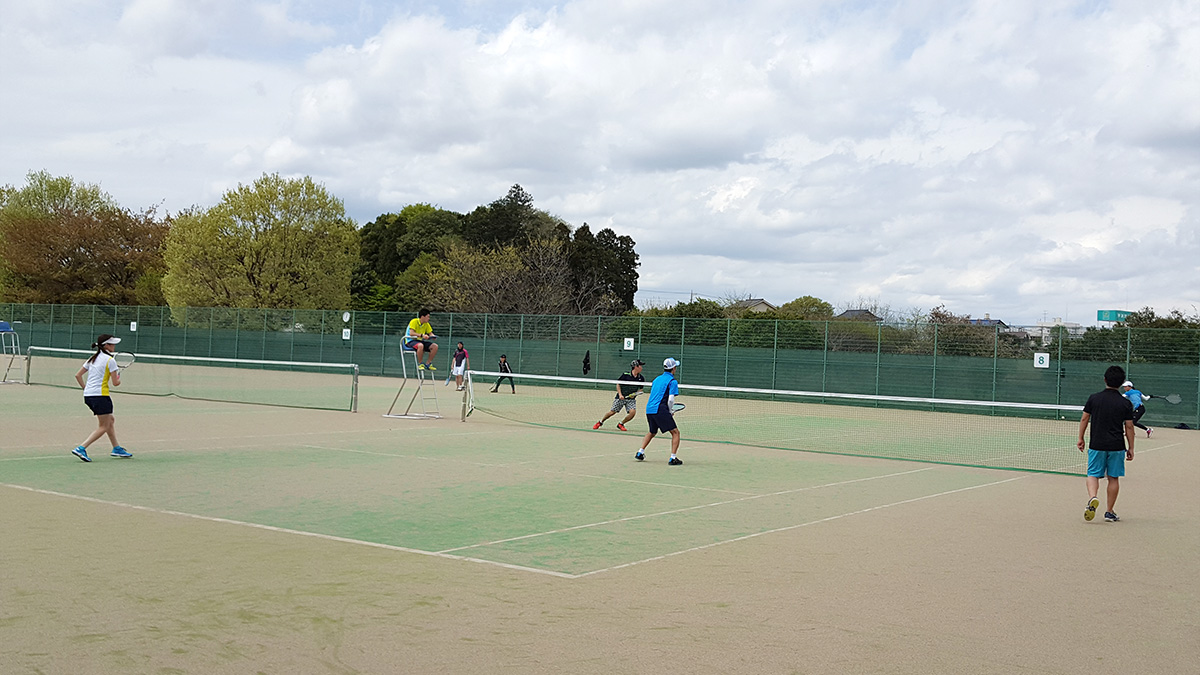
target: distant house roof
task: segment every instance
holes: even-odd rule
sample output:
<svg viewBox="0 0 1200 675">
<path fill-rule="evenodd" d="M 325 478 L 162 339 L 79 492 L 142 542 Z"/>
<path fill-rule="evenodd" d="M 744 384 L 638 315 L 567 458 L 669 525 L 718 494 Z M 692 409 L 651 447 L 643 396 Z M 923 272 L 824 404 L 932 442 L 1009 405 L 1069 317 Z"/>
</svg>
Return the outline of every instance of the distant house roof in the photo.
<svg viewBox="0 0 1200 675">
<path fill-rule="evenodd" d="M 982 326 L 992 326 L 1007 327 L 1006 323 L 999 319 L 993 319 L 984 317 L 986 318 L 980 318 L 968 319 L 968 321 L 971 325 Z"/>
<path fill-rule="evenodd" d="M 768 302 L 764 299 L 758 298 L 752 298 L 734 302 L 733 307 L 740 309 L 748 309 L 755 312 L 761 312 L 778 309 L 776 306 Z"/>
<path fill-rule="evenodd" d="M 837 319 L 874 322 L 880 322 L 881 320 L 878 316 L 874 315 L 871 311 L 863 309 L 849 309 L 833 318 Z"/>
</svg>

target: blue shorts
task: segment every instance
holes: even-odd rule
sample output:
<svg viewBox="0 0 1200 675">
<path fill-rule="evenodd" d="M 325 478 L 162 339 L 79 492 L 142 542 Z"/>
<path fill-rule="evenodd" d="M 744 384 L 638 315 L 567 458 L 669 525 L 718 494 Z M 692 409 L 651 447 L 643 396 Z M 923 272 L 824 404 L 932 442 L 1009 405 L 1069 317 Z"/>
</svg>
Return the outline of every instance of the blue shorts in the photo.
<svg viewBox="0 0 1200 675">
<path fill-rule="evenodd" d="M 660 411 L 655 413 L 647 413 L 650 434 L 656 434 L 660 432 L 669 432 L 678 428 L 671 412 L 663 411 L 660 407 Z"/>
<path fill-rule="evenodd" d="M 111 398 L 108 396 L 84 396 L 84 403 L 92 410 L 93 414 L 97 416 L 104 415 L 112 415 L 114 410 Z"/>
<path fill-rule="evenodd" d="M 1088 449 L 1087 477 L 1108 477 L 1112 478 L 1125 476 L 1124 466 L 1126 453 L 1123 449 L 1119 451 L 1101 451 Z"/>
</svg>

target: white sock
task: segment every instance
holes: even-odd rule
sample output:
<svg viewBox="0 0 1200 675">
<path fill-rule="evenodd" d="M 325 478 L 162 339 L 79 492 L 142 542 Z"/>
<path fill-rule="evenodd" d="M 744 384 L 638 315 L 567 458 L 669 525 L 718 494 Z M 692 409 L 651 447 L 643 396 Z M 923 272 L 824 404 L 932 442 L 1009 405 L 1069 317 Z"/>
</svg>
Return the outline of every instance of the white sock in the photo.
<svg viewBox="0 0 1200 675">
<path fill-rule="evenodd" d="M 674 453 L 672 453 L 670 457 L 672 459 L 676 459 L 676 454 Z"/>
</svg>

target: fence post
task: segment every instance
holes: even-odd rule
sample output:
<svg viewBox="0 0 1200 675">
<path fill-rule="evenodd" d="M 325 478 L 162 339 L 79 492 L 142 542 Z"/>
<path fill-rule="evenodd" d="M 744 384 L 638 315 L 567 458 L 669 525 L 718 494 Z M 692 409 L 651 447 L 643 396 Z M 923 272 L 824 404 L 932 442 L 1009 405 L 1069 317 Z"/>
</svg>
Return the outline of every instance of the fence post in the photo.
<svg viewBox="0 0 1200 675">
<path fill-rule="evenodd" d="M 991 401 L 996 401 L 997 388 L 998 352 L 999 329 L 998 325 L 994 327 L 993 369 L 992 390 Z M 995 414 L 995 409 L 992 410 L 993 414 Z"/>
<path fill-rule="evenodd" d="M 934 330 L 932 371 L 931 394 L 931 398 L 936 398 L 936 386 L 937 364 L 939 324 L 933 324 Z"/>
<path fill-rule="evenodd" d="M 164 314 L 166 308 L 160 305 L 159 318 L 159 336 L 158 353 L 162 354 L 162 347 L 163 335 L 165 327 L 165 321 Z"/>
<path fill-rule="evenodd" d="M 524 372 L 525 370 L 522 365 L 523 355 L 524 327 L 524 320 L 525 314 L 520 314 L 521 318 L 519 330 L 518 349 L 518 358 L 517 360 L 518 366 L 521 370 L 518 372 Z"/>
<path fill-rule="evenodd" d="M 554 372 L 556 376 L 561 376 L 560 367 L 561 355 L 562 325 L 563 317 L 560 313 L 558 317 L 557 338 L 556 343 L 556 364 Z"/>
<path fill-rule="evenodd" d="M 877 323 L 877 339 L 876 362 L 875 384 L 874 391 L 875 395 L 879 395 L 880 389 L 881 352 L 882 348 L 882 324 Z"/>
<path fill-rule="evenodd" d="M 829 346 L 829 326 L 830 322 L 826 319 L 825 324 L 823 349 L 822 380 L 821 391 L 825 393 L 827 384 L 827 369 Z"/>
<path fill-rule="evenodd" d="M 681 362 L 684 357 L 684 346 L 686 343 L 686 316 L 681 319 L 681 329 L 680 350 L 678 358 Z"/>
<path fill-rule="evenodd" d="M 387 327 L 387 311 L 384 309 L 381 324 L 381 343 L 380 352 L 381 358 L 379 376 L 385 376 L 386 356 L 387 349 L 386 345 Z"/>
<path fill-rule="evenodd" d="M 214 308 L 210 307 L 209 310 L 210 317 L 209 324 L 208 345 L 207 350 L 208 357 L 212 358 L 213 344 L 214 316 L 215 312 Z M 264 323 L 264 347 L 265 345 L 265 325 Z"/>
<path fill-rule="evenodd" d="M 728 377 L 729 355 L 729 348 L 731 337 L 731 319 L 727 317 L 727 332 L 726 341 L 725 360 L 724 369 L 723 386 L 728 387 Z"/>
<path fill-rule="evenodd" d="M 1061 405 L 1061 386 L 1065 371 L 1062 361 L 1062 336 L 1064 329 L 1059 327 L 1056 337 L 1057 349 L 1057 355 L 1056 359 L 1058 375 L 1056 379 L 1056 404 Z"/>
<path fill-rule="evenodd" d="M 597 314 L 597 334 L 596 349 L 597 353 L 594 368 L 598 375 L 600 371 L 601 360 L 600 351 L 601 329 L 601 316 Z"/>
<path fill-rule="evenodd" d="M 640 360 L 642 347 L 642 333 L 643 321 L 644 317 L 639 316 L 638 336 L 637 340 L 636 351 L 636 358 Z"/>
<path fill-rule="evenodd" d="M 1132 333 L 1132 328 L 1126 325 L 1126 353 L 1124 367 L 1127 373 L 1128 373 L 1130 369 Z"/>
<path fill-rule="evenodd" d="M 774 334 L 772 356 L 772 371 L 771 388 L 776 389 L 778 388 L 776 384 L 777 372 L 778 339 L 779 319 L 774 319 Z"/>
</svg>

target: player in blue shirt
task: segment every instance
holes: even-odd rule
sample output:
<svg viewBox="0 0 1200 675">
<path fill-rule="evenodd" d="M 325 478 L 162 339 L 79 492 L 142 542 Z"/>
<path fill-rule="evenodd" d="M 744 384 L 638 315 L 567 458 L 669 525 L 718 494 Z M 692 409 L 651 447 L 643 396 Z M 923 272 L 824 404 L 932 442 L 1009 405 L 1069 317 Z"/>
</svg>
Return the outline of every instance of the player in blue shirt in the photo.
<svg viewBox="0 0 1200 675">
<path fill-rule="evenodd" d="M 639 462 L 645 459 L 644 451 L 653 438 L 661 431 L 669 432 L 671 436 L 671 456 L 667 464 L 674 466 L 682 465 L 682 461 L 677 456 L 681 436 L 674 419 L 672 409 L 679 391 L 675 373 L 681 363 L 673 358 L 666 358 L 663 363 L 664 372 L 653 380 L 646 406 L 646 411 L 649 429 L 635 457 Z"/>
<path fill-rule="evenodd" d="M 1133 422 L 1135 427 L 1146 430 L 1148 439 L 1152 434 L 1154 430 L 1140 423 L 1140 418 L 1145 414 L 1146 410 L 1143 401 L 1154 397 L 1143 393 L 1136 389 L 1131 381 L 1126 380 L 1122 385 L 1121 390 L 1124 397 L 1129 400 L 1133 408 Z"/>
</svg>

